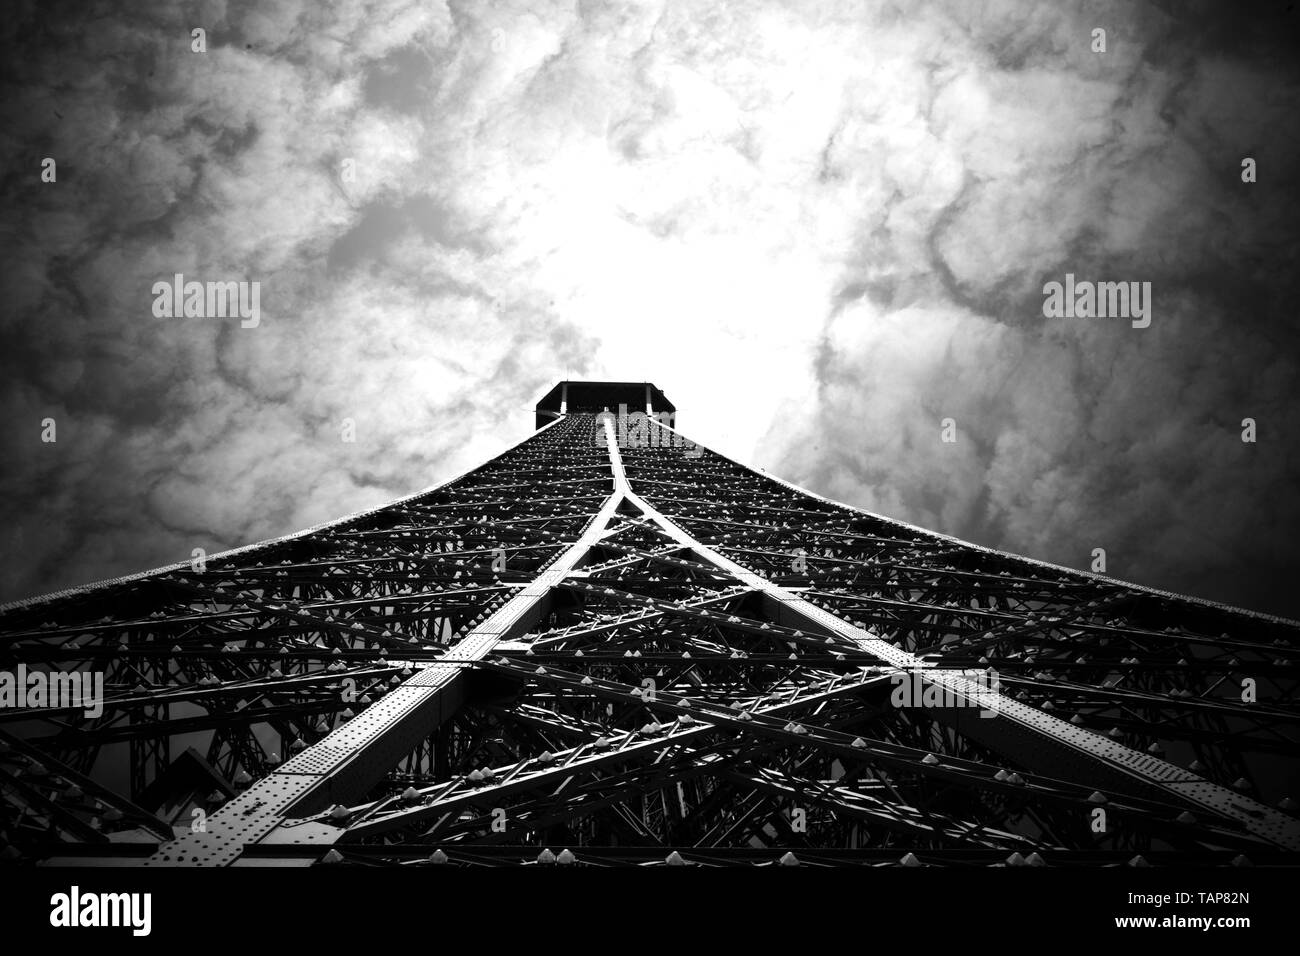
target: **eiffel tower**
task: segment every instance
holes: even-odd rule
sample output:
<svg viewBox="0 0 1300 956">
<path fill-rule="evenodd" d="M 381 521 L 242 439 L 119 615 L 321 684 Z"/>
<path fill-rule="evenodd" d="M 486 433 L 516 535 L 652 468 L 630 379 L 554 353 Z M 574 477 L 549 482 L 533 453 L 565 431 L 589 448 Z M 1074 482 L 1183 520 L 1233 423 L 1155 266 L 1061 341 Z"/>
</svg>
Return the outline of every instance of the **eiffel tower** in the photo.
<svg viewBox="0 0 1300 956">
<path fill-rule="evenodd" d="M 0 708 L 0 854 L 6 862 L 190 867 L 327 865 L 983 866 L 1235 865 L 1300 861 L 1300 820 L 1296 817 L 1298 624 L 990 550 L 833 502 L 695 444 L 676 429 L 675 406 L 651 383 L 561 382 L 538 403 L 536 433 L 485 464 L 432 490 L 290 536 L 0 608 L 4 672 L 41 675 L 51 689 L 43 704 Z M 52 693 L 61 676 L 103 674 L 102 711 Z"/>
</svg>

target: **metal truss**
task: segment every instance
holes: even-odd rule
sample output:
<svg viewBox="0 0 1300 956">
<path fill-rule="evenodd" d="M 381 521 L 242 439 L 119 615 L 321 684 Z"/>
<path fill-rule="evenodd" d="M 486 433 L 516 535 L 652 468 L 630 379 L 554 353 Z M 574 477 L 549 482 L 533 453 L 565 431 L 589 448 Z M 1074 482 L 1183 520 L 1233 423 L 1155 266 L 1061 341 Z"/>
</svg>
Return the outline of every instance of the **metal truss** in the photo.
<svg viewBox="0 0 1300 956">
<path fill-rule="evenodd" d="M 629 440 L 607 415 L 570 409 L 488 464 L 429 492 L 289 538 L 0 609 L 0 668 L 104 674 L 103 712 L 91 719 L 80 706 L 0 708 L 0 855 L 6 860 L 151 866 L 374 865 L 994 866 L 1291 863 L 1300 859 L 1300 821 L 1287 794 L 1296 782 L 1298 625 L 976 547 L 826 500 L 695 446 L 653 419 Z"/>
</svg>

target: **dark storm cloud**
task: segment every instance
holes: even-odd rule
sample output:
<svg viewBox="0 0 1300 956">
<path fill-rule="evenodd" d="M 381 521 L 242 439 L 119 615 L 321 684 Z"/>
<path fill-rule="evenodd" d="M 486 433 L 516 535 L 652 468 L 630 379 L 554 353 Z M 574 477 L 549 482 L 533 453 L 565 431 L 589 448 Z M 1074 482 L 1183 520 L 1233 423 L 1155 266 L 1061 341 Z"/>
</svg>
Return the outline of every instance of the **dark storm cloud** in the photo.
<svg viewBox="0 0 1300 956">
<path fill-rule="evenodd" d="M 1295 561 L 1294 230 L 1296 70 L 1285 55 L 1293 21 L 1183 4 L 625 2 L 621 3 L 215 2 L 17 4 L 1 22 L 2 271 L 4 597 L 120 573 L 286 532 L 366 507 L 453 475 L 526 434 L 531 403 L 561 375 L 657 380 L 677 403 L 692 436 L 839 498 L 989 544 L 1079 566 L 1105 546 L 1115 575 L 1286 611 L 1285 569 Z M 1152 325 L 1042 318 L 1042 285 L 1071 271 L 1081 278 L 1151 281 L 1156 299 Z M 154 318 L 151 285 L 178 272 L 195 279 L 261 281 L 262 321 Z M 1239 182 L 1243 155 L 1259 159 L 1260 182 Z M 58 185 L 39 182 L 42 157 L 58 158 Z M 1244 416 L 1260 421 L 1257 445 L 1237 440 Z M 959 443 L 938 442 L 941 418 L 957 419 Z M 58 421 L 58 443 L 38 441 L 44 417 Z M 208 53 L 190 52 L 194 26 L 207 29 Z M 1095 27 L 1107 29 L 1107 53 L 1090 49 Z M 344 419 L 355 422 L 357 442 L 340 441 Z"/>
<path fill-rule="evenodd" d="M 5 597 L 185 558 L 194 546 L 213 550 L 270 536 L 385 501 L 462 470 L 525 433 L 524 407 L 549 384 L 556 349 L 581 350 L 584 343 L 528 287 L 498 274 L 510 271 L 476 236 L 477 225 L 444 201 L 454 163 L 429 129 L 366 100 L 385 89 L 357 79 L 388 68 L 416 34 L 436 48 L 440 25 L 414 4 L 331 10 L 300 4 L 155 4 L 130 9 L 24 6 L 6 20 L 5 158 L 4 399 Z M 178 273 L 195 280 L 260 280 L 263 317 L 255 329 L 219 318 L 159 319 L 152 314 L 152 284 Z M 40 159 L 58 160 L 58 183 L 40 183 Z M 193 26 L 207 28 L 207 53 L 189 49 Z M 57 443 L 40 443 L 40 422 L 57 421 Z M 357 175 L 347 182 L 339 175 L 342 157 L 354 158 Z M 346 421 L 355 423 L 356 443 L 341 441 Z"/>
<path fill-rule="evenodd" d="M 1021 43 L 1026 33 L 991 41 L 972 17 L 970 57 L 983 45 L 995 63 L 945 112 L 946 89 L 937 88 L 928 126 L 941 141 L 955 142 L 962 183 L 924 221 L 924 238 L 909 246 L 890 228 L 895 209 L 912 200 L 906 191 L 862 217 L 877 222 L 842 280 L 843 300 L 824 330 L 815 405 L 777 467 L 809 485 L 880 512 L 993 546 L 1086 568 L 1094 548 L 1106 548 L 1110 574 L 1295 616 L 1292 574 L 1300 562 L 1300 509 L 1292 492 L 1300 473 L 1292 445 L 1298 432 L 1295 303 L 1299 288 L 1294 220 L 1298 150 L 1293 116 L 1299 90 L 1295 66 L 1276 57 L 1279 36 L 1295 37 L 1295 22 L 1181 7 L 1160 11 L 1120 8 L 1065 17 L 1070 44 Z M 1153 324 L 1140 330 L 1119 319 L 1044 319 L 1042 285 L 1069 272 L 1081 279 L 1150 281 L 1153 290 Z M 1089 58 L 1086 38 L 1094 24 L 1109 27 L 1109 53 Z M 1255 185 L 1241 182 L 1241 160 L 1249 155 L 1270 172 Z M 1242 418 L 1258 421 L 1259 443 L 1242 443 Z M 941 442 L 941 421 L 950 417 L 959 426 L 957 443 Z"/>
</svg>

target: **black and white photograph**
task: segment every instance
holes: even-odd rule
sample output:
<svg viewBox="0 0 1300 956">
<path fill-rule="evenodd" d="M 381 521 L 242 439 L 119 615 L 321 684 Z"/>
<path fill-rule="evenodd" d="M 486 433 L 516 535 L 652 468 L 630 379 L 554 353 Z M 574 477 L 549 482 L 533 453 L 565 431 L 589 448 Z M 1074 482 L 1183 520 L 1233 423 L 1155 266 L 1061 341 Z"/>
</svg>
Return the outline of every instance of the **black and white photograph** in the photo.
<svg viewBox="0 0 1300 956">
<path fill-rule="evenodd" d="M 0 875 L 0 926 L 9 942 L 193 945 L 196 940 L 417 946 L 428 928 L 453 945 L 600 941 L 667 946 L 778 945 L 778 930 L 812 946 L 878 926 L 966 927 L 990 943 L 1242 946 L 1292 930 L 1300 831 L 1300 9 L 1281 0 L 9 0 L 0 18 Z"/>
</svg>

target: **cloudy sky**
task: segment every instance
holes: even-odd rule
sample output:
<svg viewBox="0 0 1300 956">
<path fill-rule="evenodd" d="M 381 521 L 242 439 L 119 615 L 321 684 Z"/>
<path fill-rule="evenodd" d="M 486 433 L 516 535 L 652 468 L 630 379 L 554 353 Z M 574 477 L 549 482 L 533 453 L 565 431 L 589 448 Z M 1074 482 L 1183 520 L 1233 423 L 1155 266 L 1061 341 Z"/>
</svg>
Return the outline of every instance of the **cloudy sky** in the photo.
<svg viewBox="0 0 1300 956">
<path fill-rule="evenodd" d="M 1082 568 L 1102 546 L 1112 575 L 1295 617 L 1300 548 L 1297 376 L 1297 17 L 1290 4 L 1103 3 L 959 2 L 530 2 L 135 0 L 119 3 L 10 3 L 0 24 L 1 250 L 0 601 L 275 536 L 380 503 L 453 476 L 528 434 L 531 404 L 561 377 L 654 380 L 675 402 L 691 437 L 837 499 L 995 547 Z M 1043 317 L 1043 284 L 1069 273 L 1082 280 L 1151 282 L 1153 321 Z M 178 273 L 193 281 L 259 281 L 261 320 L 155 317 L 152 284 Z M 1242 183 L 1243 158 L 1257 161 L 1257 183 Z M 1258 441 L 1241 442 L 1244 417 L 1256 419 Z M 55 159 L 56 181 L 42 182 L 43 159 Z M 45 418 L 56 421 L 56 442 L 41 441 Z M 192 50 L 194 28 L 206 30 L 206 52 Z M 940 441 L 948 417 L 958 440 Z"/>
</svg>

